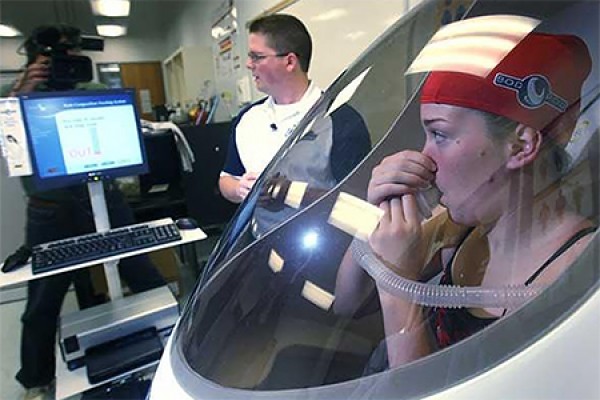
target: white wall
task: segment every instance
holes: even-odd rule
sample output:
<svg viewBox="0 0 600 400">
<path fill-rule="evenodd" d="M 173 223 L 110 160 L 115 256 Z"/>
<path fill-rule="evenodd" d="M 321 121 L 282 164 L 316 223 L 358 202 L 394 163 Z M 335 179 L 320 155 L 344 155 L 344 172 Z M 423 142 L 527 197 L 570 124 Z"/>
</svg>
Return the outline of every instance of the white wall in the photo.
<svg viewBox="0 0 600 400">
<path fill-rule="evenodd" d="M 0 169 L 0 261 L 13 252 L 24 242 L 25 210 L 25 198 L 18 178 L 9 178 L 4 163 Z"/>
<path fill-rule="evenodd" d="M 17 54 L 17 50 L 23 41 L 23 38 L 0 38 L 0 69 L 18 69 L 22 67 L 26 60 L 24 56 Z"/>
<path fill-rule="evenodd" d="M 186 89 L 187 100 L 193 100 L 200 96 L 205 81 L 209 80 L 214 88 L 215 77 L 213 60 L 211 31 L 215 18 L 224 3 L 220 1 L 187 1 L 178 3 L 181 8 L 178 14 L 171 23 L 166 33 L 166 46 L 167 52 L 171 57 L 175 52 L 182 51 L 185 65 Z M 231 119 L 229 115 L 223 112 L 223 107 L 219 107 L 215 120 L 220 121 Z M 188 66 L 190 62 L 195 65 L 191 72 Z M 167 96 L 170 100 L 169 88 L 167 86 Z"/>
</svg>

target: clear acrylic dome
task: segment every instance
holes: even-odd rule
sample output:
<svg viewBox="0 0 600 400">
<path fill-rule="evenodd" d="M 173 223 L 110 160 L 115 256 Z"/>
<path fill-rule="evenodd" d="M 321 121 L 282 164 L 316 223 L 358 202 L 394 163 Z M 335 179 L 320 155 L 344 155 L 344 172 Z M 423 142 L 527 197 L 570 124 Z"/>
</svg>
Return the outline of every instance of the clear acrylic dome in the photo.
<svg viewBox="0 0 600 400">
<path fill-rule="evenodd" d="M 505 259 L 513 259 L 509 285 L 523 286 L 534 271 L 537 290 L 525 305 L 461 308 L 477 318 L 491 320 L 482 329 L 450 344 L 398 363 L 390 346 L 401 346 L 408 329 L 389 334 L 390 314 L 383 312 L 387 298 L 368 275 L 352 282 L 339 267 L 351 256 L 352 240 L 366 241 L 383 214 L 366 201 L 373 169 L 387 157 L 405 150 L 421 151 L 427 144 L 419 93 L 427 72 L 404 74 L 440 27 L 448 1 L 429 1 L 421 3 L 386 32 L 330 86 L 263 173 L 247 200 L 243 203 L 214 250 L 173 335 L 169 362 L 178 383 L 193 398 L 362 398 L 410 398 L 436 392 L 490 369 L 522 350 L 568 316 L 598 288 L 599 266 L 595 228 L 598 218 L 598 48 L 598 1 L 476 1 L 464 8 L 466 20 L 481 16 L 508 15 L 540 20 L 533 32 L 576 35 L 585 42 L 593 64 L 583 84 L 578 112 L 568 141 L 558 144 L 564 151 L 562 176 L 552 178 L 547 165 L 532 172 L 527 185 L 487 196 L 490 202 L 504 196 L 516 201 L 520 226 L 525 231 L 558 221 L 590 227 L 574 256 L 553 273 L 535 271 L 556 249 L 550 248 L 526 255 L 506 250 Z M 451 255 L 453 282 L 462 286 L 485 287 L 493 266 L 486 264 L 498 244 L 485 237 L 499 221 L 466 227 L 460 243 L 461 254 Z M 433 212 L 434 217 L 425 220 L 422 225 L 448 213 L 444 210 L 450 199 L 449 188 L 436 178 L 442 197 L 425 195 L 420 207 Z M 453 318 L 447 313 L 431 313 L 431 308 L 423 305 L 421 325 L 435 330 L 435 318 Z M 507 234 L 499 244 L 510 250 L 513 240 L 535 240 Z M 442 274 L 437 269 L 424 283 L 436 286 Z M 523 193 L 531 195 L 533 205 L 527 208 L 518 201 Z M 475 275 L 479 278 L 463 283 L 461 273 Z M 443 253 L 447 250 L 443 243 L 435 249 Z M 493 47 L 485 41 L 477 44 L 483 48 Z M 561 239 L 547 239 L 559 247 Z M 474 184 L 464 180 L 465 191 Z"/>
</svg>

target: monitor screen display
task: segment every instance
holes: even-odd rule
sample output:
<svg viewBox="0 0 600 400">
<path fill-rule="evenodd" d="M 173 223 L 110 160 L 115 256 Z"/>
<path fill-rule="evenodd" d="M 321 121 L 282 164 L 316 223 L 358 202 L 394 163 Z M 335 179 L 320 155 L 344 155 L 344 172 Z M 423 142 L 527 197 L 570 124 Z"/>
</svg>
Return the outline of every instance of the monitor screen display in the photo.
<svg viewBox="0 0 600 400">
<path fill-rule="evenodd" d="M 37 190 L 53 189 L 102 179 L 144 174 L 148 169 L 139 119 L 135 104 L 135 91 L 127 89 L 110 89 L 112 90 L 32 93 L 21 97 L 21 104 L 25 126 L 30 146 L 34 173 L 33 178 Z"/>
</svg>

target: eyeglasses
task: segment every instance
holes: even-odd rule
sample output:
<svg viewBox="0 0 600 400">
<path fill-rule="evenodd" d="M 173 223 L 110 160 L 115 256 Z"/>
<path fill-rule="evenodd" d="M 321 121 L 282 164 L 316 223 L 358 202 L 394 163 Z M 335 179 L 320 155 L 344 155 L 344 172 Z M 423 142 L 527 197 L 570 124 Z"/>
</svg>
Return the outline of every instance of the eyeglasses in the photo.
<svg viewBox="0 0 600 400">
<path fill-rule="evenodd" d="M 257 63 L 269 57 L 283 57 L 288 55 L 290 53 L 284 53 L 270 54 L 264 55 L 266 54 L 258 54 L 253 52 L 249 52 L 247 55 L 249 59 L 250 59 L 252 63 Z"/>
</svg>

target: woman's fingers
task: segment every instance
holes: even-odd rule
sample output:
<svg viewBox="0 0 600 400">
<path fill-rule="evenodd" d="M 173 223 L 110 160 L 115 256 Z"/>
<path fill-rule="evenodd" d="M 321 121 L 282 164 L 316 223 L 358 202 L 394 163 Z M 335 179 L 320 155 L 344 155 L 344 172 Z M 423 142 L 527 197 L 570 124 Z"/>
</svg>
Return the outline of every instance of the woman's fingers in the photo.
<svg viewBox="0 0 600 400">
<path fill-rule="evenodd" d="M 368 201 L 374 204 L 378 204 L 387 198 L 398 196 L 398 197 L 408 193 L 413 193 L 421 189 L 428 187 L 435 178 L 436 165 L 431 159 L 418 152 L 410 151 L 404 151 L 387 157 L 377 166 L 373 169 L 368 189 Z"/>
<path fill-rule="evenodd" d="M 384 201 L 380 202 L 379 207 L 384 213 L 380 220 L 380 224 L 385 223 L 389 223 L 391 220 L 390 210 L 390 206 L 389 201 Z"/>
<path fill-rule="evenodd" d="M 399 183 L 406 183 L 416 187 L 425 185 L 434 179 L 435 174 L 424 166 L 409 160 L 400 160 L 383 162 L 374 168 L 372 172 L 372 178 L 375 183 L 384 183 L 388 182 Z"/>
<path fill-rule="evenodd" d="M 437 166 L 432 159 L 419 152 L 413 151 L 403 151 L 384 158 L 380 164 L 383 167 L 390 167 L 393 169 L 402 169 L 410 173 L 421 175 L 426 179 L 432 179 L 437 170 Z"/>
<path fill-rule="evenodd" d="M 400 197 L 405 194 L 414 192 L 416 190 L 408 185 L 402 184 L 383 184 L 381 185 L 370 185 L 368 189 L 367 199 L 370 203 L 375 204 L 379 204 L 384 201 L 396 197 Z"/>
<path fill-rule="evenodd" d="M 402 202 L 402 198 L 406 196 L 396 197 L 390 200 L 390 211 L 391 221 L 393 225 L 403 224 L 406 222 Z"/>
<path fill-rule="evenodd" d="M 419 211 L 415 195 L 409 194 L 401 198 L 403 212 L 403 216 L 408 224 L 413 225 L 419 225 L 422 221 L 422 217 Z"/>
</svg>

